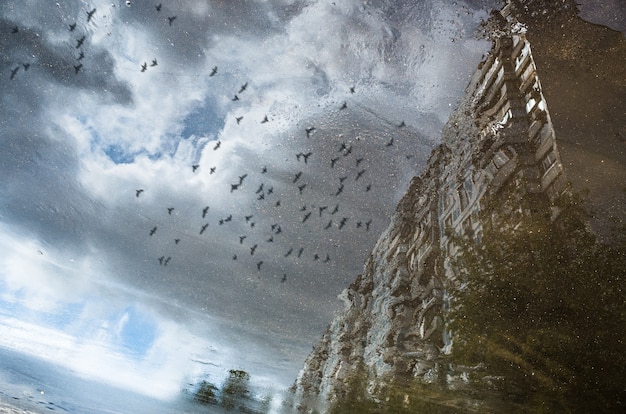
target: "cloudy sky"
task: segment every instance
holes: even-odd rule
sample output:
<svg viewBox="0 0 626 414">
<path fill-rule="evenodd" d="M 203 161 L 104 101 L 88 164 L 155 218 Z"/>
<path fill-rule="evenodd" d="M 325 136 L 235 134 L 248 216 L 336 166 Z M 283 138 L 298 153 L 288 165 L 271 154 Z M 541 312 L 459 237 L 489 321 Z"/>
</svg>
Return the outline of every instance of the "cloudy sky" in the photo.
<svg viewBox="0 0 626 414">
<path fill-rule="evenodd" d="M 230 368 L 246 369 L 258 385 L 290 386 L 312 346 L 341 305 L 336 296 L 358 273 L 413 175 L 418 173 L 488 44 L 472 35 L 477 23 L 497 1 L 270 0 L 248 1 L 163 0 L 158 11 L 156 2 L 88 1 L 7 0 L 0 4 L 0 300 L 0 345 L 54 361 L 87 378 L 160 398 L 173 398 L 185 384 L 203 377 L 219 384 Z"/>
</svg>

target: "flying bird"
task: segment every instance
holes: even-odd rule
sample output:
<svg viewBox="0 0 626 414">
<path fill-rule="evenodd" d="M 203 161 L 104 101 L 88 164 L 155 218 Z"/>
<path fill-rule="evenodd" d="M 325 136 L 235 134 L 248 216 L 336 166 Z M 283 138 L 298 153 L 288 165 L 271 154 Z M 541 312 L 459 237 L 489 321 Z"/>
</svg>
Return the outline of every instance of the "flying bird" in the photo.
<svg viewBox="0 0 626 414">
<path fill-rule="evenodd" d="M 298 187 L 300 195 L 302 195 L 304 188 L 308 185 L 306 184 L 306 183 L 299 186 Z"/>
<path fill-rule="evenodd" d="M 297 257 L 300 258 L 304 250 L 304 249 L 305 248 L 301 247 L 298 252 Z"/>
<path fill-rule="evenodd" d="M 293 183 L 296 183 L 301 176 L 302 175 L 302 171 L 301 171 L 297 173 L 296 173 L 294 178 Z"/>
<path fill-rule="evenodd" d="M 319 216 L 321 217 L 324 210 L 325 210 L 329 207 L 327 206 L 323 206 L 318 208 L 319 210 Z"/>
<path fill-rule="evenodd" d="M 347 102 L 344 101 L 344 102 L 340 108 L 338 109 L 343 110 L 347 108 Z"/>
<path fill-rule="evenodd" d="M 12 33 L 15 34 L 19 32 L 19 28 L 16 26 L 15 25 L 12 29 Z"/>
<path fill-rule="evenodd" d="M 206 223 L 201 227 L 199 234 L 202 235 L 205 231 L 209 225 L 210 224 Z"/>
<path fill-rule="evenodd" d="M 306 222 L 309 218 L 311 216 L 311 212 L 309 212 L 306 214 L 305 215 L 302 220 L 302 223 Z"/>
<path fill-rule="evenodd" d="M 269 122 L 268 117 L 266 114 L 261 122 L 262 124 L 265 123 Z"/>
<path fill-rule="evenodd" d="M 165 256 L 162 256 L 158 258 L 159 264 L 162 265 L 163 265 L 163 262 L 165 258 Z"/>
<path fill-rule="evenodd" d="M 366 227 L 366 231 L 369 231 L 371 223 L 372 223 L 372 219 L 369 220 L 365 223 Z"/>
<path fill-rule="evenodd" d="M 315 262 L 316 261 L 319 260 L 320 257 L 319 256 L 317 253 L 315 253 L 313 258 Z"/>
<path fill-rule="evenodd" d="M 269 242 L 273 242 L 274 241 L 273 236 L 269 236 L 271 237 L 265 241 Z"/>
<path fill-rule="evenodd" d="M 87 37 L 83 35 L 81 38 L 77 39 L 77 44 L 75 48 L 77 49 L 81 47 L 82 46 L 84 41 L 86 38 Z"/>
<path fill-rule="evenodd" d="M 342 183 L 349 177 L 345 176 L 342 176 L 344 177 L 339 177 L 340 184 L 344 184 Z"/>
<path fill-rule="evenodd" d="M 347 149 L 347 146 L 345 142 L 342 142 L 338 151 L 339 152 L 341 152 Z"/>
<path fill-rule="evenodd" d="M 343 154 L 344 157 L 350 155 L 352 151 L 353 148 L 351 144 L 345 151 Z"/>
<path fill-rule="evenodd" d="M 256 243 L 255 245 L 250 248 L 251 255 L 255 255 L 254 254 L 258 246 Z"/>
<path fill-rule="evenodd" d="M 140 195 L 144 190 L 145 189 L 137 189 L 136 192 L 136 197 L 138 198 Z"/>
<path fill-rule="evenodd" d="M 156 11 L 159 12 L 161 11 L 162 5 L 160 2 L 158 5 L 155 5 Z"/>
<path fill-rule="evenodd" d="M 168 256 L 164 261 L 163 264 L 163 266 L 167 266 L 169 262 L 171 259 L 172 258 Z"/>
<path fill-rule="evenodd" d="M 91 11 L 87 12 L 87 22 L 91 22 L 90 21 L 95 13 L 96 12 L 96 8 L 92 9 Z"/>
<path fill-rule="evenodd" d="M 174 209 L 173 207 L 169 207 L 168 209 L 167 207 L 168 214 L 171 215 Z"/>
<path fill-rule="evenodd" d="M 153 67 L 158 65 L 156 57 L 154 60 L 153 58 L 151 65 L 149 66 Z"/>
<path fill-rule="evenodd" d="M 260 272 L 261 268 L 261 267 L 263 263 L 263 261 L 259 261 L 257 264 L 257 268 Z"/>
<path fill-rule="evenodd" d="M 235 255 L 237 254 L 233 255 L 232 260 L 237 260 L 237 255 Z"/>
<path fill-rule="evenodd" d="M 332 159 L 331 160 L 331 168 L 334 168 L 335 164 L 340 158 L 341 157 L 337 157 Z"/>
<path fill-rule="evenodd" d="M 217 142 L 213 149 L 215 150 L 219 149 L 221 145 L 221 141 L 217 141 Z"/>
<path fill-rule="evenodd" d="M 394 139 L 392 136 L 391 138 L 385 145 L 385 147 L 389 147 L 393 145 L 394 141 Z"/>
<path fill-rule="evenodd" d="M 344 227 L 348 220 L 348 218 L 344 217 L 343 217 L 340 222 L 338 228 L 341 229 Z"/>
<path fill-rule="evenodd" d="M 285 282 L 287 278 L 286 274 L 283 274 L 281 281 L 281 283 L 284 283 Z"/>
<path fill-rule="evenodd" d="M 258 194 L 262 192 L 264 187 L 264 185 L 262 182 L 259 187 L 256 191 L 256 194 Z"/>
<path fill-rule="evenodd" d="M 192 165 L 192 172 L 194 172 L 194 173 L 198 170 L 199 166 L 198 164 L 194 164 L 196 165 Z"/>
<path fill-rule="evenodd" d="M 243 118 L 243 116 L 240 116 L 235 118 L 238 125 L 240 124 L 240 122 Z"/>
<path fill-rule="evenodd" d="M 141 66 L 141 72 L 145 72 L 147 69 L 147 64 L 145 61 Z"/>
<path fill-rule="evenodd" d="M 305 154 L 302 154 L 302 156 L 304 159 L 305 164 L 308 163 L 308 159 L 312 154 L 312 152 L 309 152 Z"/>
<path fill-rule="evenodd" d="M 208 212 L 210 207 L 208 206 L 206 206 L 202 211 L 202 218 L 206 218 L 205 217 Z"/>
<path fill-rule="evenodd" d="M 337 196 L 338 196 L 343 192 L 344 188 L 344 184 L 341 184 L 338 189 L 334 195 Z"/>
<path fill-rule="evenodd" d="M 157 226 L 156 226 L 152 228 L 149 234 L 151 236 L 153 236 L 155 233 L 157 229 Z"/>
<path fill-rule="evenodd" d="M 364 159 L 365 158 L 359 158 L 357 159 L 356 160 L 356 166 L 358 167 L 360 164 Z"/>
<path fill-rule="evenodd" d="M 170 16 L 172 17 L 167 17 L 167 19 L 169 23 L 170 26 L 172 26 L 173 21 L 178 17 L 176 16 Z"/>
<path fill-rule="evenodd" d="M 84 66 L 81 64 L 77 65 L 74 65 L 75 73 L 76 74 L 78 74 L 81 69 Z"/>
<path fill-rule="evenodd" d="M 180 240 L 181 239 L 178 238 L 174 239 L 175 243 L 175 244 L 179 244 Z"/>
<path fill-rule="evenodd" d="M 350 89 L 350 93 L 353 94 L 355 93 L 355 86 L 351 86 Z"/>
<path fill-rule="evenodd" d="M 71 24 L 70 23 L 69 28 L 70 32 L 73 32 L 76 28 L 77 24 L 75 23 Z"/>
<path fill-rule="evenodd" d="M 331 260 L 328 254 L 327 253 L 326 257 L 323 262 L 326 263 L 327 263 Z"/>
<path fill-rule="evenodd" d="M 19 66 L 18 66 L 11 70 L 10 80 L 11 79 L 12 81 L 15 77 L 20 68 Z"/>
<path fill-rule="evenodd" d="M 214 166 L 215 167 L 210 167 L 210 175 L 211 175 L 216 172 L 216 167 Z"/>
<path fill-rule="evenodd" d="M 238 95 L 234 95 L 234 97 L 232 99 L 233 103 L 235 101 L 239 101 L 239 99 Z"/>
<path fill-rule="evenodd" d="M 364 169 L 359 171 L 358 170 L 355 180 L 356 182 L 366 171 L 366 169 Z"/>
<path fill-rule="evenodd" d="M 231 184 L 231 191 L 230 191 L 231 193 L 236 190 L 238 189 L 240 184 Z"/>
<path fill-rule="evenodd" d="M 286 257 L 290 256 L 293 251 L 293 248 L 291 248 L 286 252 L 287 253 L 283 256 Z"/>
<path fill-rule="evenodd" d="M 242 184 L 244 180 L 247 176 L 249 174 L 245 173 L 247 174 L 244 174 L 240 176 L 239 177 L 239 183 Z"/>
<path fill-rule="evenodd" d="M 214 76 L 217 72 L 218 68 L 217 66 L 214 66 L 212 69 L 211 73 L 209 75 L 210 77 Z"/>
<path fill-rule="evenodd" d="M 242 93 L 243 92 L 247 89 L 248 85 L 247 81 L 246 83 L 243 84 L 240 89 L 238 93 Z"/>
<path fill-rule="evenodd" d="M 307 136 L 307 138 L 310 138 L 310 135 L 315 131 L 315 127 L 310 127 L 305 129 Z"/>
<path fill-rule="evenodd" d="M 402 121 L 398 126 L 398 128 L 401 128 L 406 126 L 405 121 Z"/>
<path fill-rule="evenodd" d="M 330 220 L 326 226 L 324 228 L 325 230 L 329 229 L 332 225 L 332 220 Z"/>
<path fill-rule="evenodd" d="M 364 191 L 369 192 L 371 189 L 372 185 L 371 183 L 366 186 L 366 190 Z"/>
<path fill-rule="evenodd" d="M 245 236 L 239 236 L 240 244 L 243 244 L 243 241 L 248 237 L 244 235 Z"/>
<path fill-rule="evenodd" d="M 332 212 L 331 211 L 331 215 L 333 215 L 338 212 L 339 208 L 339 205 L 337 204 L 334 208 Z"/>
<path fill-rule="evenodd" d="M 250 221 L 251 217 L 252 219 L 254 215 L 247 215 L 249 216 L 245 216 L 246 223 Z"/>
<path fill-rule="evenodd" d="M 77 59 L 78 61 L 82 60 L 85 56 L 83 51 L 81 50 Z"/>
</svg>

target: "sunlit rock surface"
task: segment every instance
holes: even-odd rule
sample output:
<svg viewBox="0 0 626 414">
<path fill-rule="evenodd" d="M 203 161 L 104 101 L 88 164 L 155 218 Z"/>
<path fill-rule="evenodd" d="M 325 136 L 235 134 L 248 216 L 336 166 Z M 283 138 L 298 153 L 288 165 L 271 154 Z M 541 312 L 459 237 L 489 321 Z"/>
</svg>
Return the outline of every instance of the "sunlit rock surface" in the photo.
<svg viewBox="0 0 626 414">
<path fill-rule="evenodd" d="M 560 132 L 555 133 L 555 127 L 540 78 L 541 70 L 531 48 L 529 26 L 519 22 L 536 17 L 531 7 L 544 8 L 545 2 L 527 2 L 530 8 L 524 8 L 523 2 L 510 2 L 499 14 L 492 17 L 491 36 L 494 45 L 470 81 L 465 98 L 444 128 L 441 145 L 434 150 L 423 172 L 413 179 L 408 192 L 400 202 L 388 228 L 381 236 L 365 264 L 363 273 L 338 296 L 345 304 L 345 310 L 335 318 L 309 356 L 293 387 L 295 406 L 302 411 L 323 410 L 343 396 L 356 375 L 364 372 L 369 389 L 376 390 L 387 383 L 415 379 L 427 382 L 455 381 L 453 377 L 437 378 L 441 371 L 438 366 L 453 347 L 444 326 L 447 295 L 444 286 L 455 275 L 450 266 L 455 250 L 451 240 L 452 235 L 469 235 L 479 240 L 485 211 L 513 217 L 517 214 L 553 214 L 549 203 L 566 189 L 566 174 L 573 167 L 574 184 L 584 189 L 580 169 L 590 167 L 583 158 L 595 138 L 584 139 L 579 132 L 563 127 L 564 141 L 569 143 L 567 155 L 568 168 L 564 168 L 560 152 Z M 556 80 L 560 75 L 553 62 L 567 60 L 570 71 L 577 71 L 566 57 L 553 58 L 555 44 L 549 45 L 551 37 L 539 40 L 541 61 L 549 66 L 552 99 L 559 101 L 559 124 L 567 125 L 574 114 L 558 95 L 562 93 Z M 591 32 L 590 24 L 580 22 L 567 1 L 568 8 L 542 13 L 549 23 L 535 24 L 536 30 L 544 30 L 557 20 L 559 27 L 580 27 Z M 594 158 L 605 158 L 597 167 L 614 169 L 613 175 L 621 177 L 624 173 L 622 153 L 611 155 L 604 144 L 595 149 Z M 600 209 L 625 204 L 618 199 L 602 197 L 602 176 L 597 174 L 586 181 L 601 188 L 592 188 L 593 202 Z M 609 29 L 597 27 L 603 37 L 620 57 L 625 53 L 623 38 L 612 36 Z M 616 109 L 610 104 L 625 90 L 621 84 L 609 94 L 608 108 L 602 116 Z M 579 157 L 571 150 L 573 136 L 586 152 Z M 463 378 L 463 371 L 473 367 L 457 367 L 457 378 Z M 610 182 L 611 188 L 623 185 L 624 179 Z M 602 85 L 616 82 L 604 74 Z M 575 88 L 568 87 L 568 95 L 576 95 Z M 612 125 L 606 127 L 619 139 Z M 614 210 L 612 219 L 623 213 Z M 591 70 L 602 73 L 595 65 Z"/>
</svg>

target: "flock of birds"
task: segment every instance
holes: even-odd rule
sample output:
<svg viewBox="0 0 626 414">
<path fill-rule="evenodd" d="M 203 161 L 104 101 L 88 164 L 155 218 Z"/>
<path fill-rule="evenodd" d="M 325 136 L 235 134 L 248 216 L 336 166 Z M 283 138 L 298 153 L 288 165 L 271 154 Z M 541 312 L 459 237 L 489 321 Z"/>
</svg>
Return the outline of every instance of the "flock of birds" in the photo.
<svg viewBox="0 0 626 414">
<path fill-rule="evenodd" d="M 319 204 L 319 198 L 314 202 L 303 199 L 308 196 L 309 184 L 307 177 L 310 160 L 317 156 L 311 151 L 294 153 L 296 162 L 301 167 L 290 176 L 292 189 L 304 202 L 294 214 L 301 219 L 288 223 L 272 223 L 267 229 L 260 229 L 257 225 L 258 211 L 236 217 L 232 213 L 225 217 L 210 217 L 210 206 L 206 205 L 198 210 L 198 227 L 195 236 L 191 230 L 181 231 L 173 238 L 174 246 L 179 245 L 187 236 L 196 238 L 205 237 L 212 232 L 208 231 L 212 218 L 213 223 L 223 227 L 238 219 L 246 232 L 235 236 L 242 249 L 230 253 L 232 261 L 239 261 L 244 255 L 254 257 L 253 263 L 258 273 L 267 267 L 268 260 L 277 259 L 261 254 L 264 250 L 262 244 L 274 243 L 282 235 L 285 224 L 290 225 L 308 226 L 315 222 L 325 231 L 340 231 L 348 226 L 368 232 L 372 224 L 372 218 L 355 218 L 343 211 L 341 203 L 344 192 L 348 186 L 361 186 L 363 192 L 368 193 L 372 190 L 372 182 L 366 182 L 368 173 L 366 157 L 355 155 L 360 151 L 351 143 L 341 142 L 334 151 L 335 155 L 327 160 L 316 160 L 322 165 L 326 164 L 329 172 L 336 171 L 337 184 L 334 190 L 324 198 L 323 205 Z M 333 261 L 332 252 L 309 252 L 310 248 L 282 241 L 281 245 L 287 246 L 282 254 L 283 258 L 310 260 L 322 263 L 329 263 Z M 282 188 L 278 193 L 269 180 L 262 180 L 251 194 L 256 198 L 257 204 L 267 203 L 276 210 L 284 207 L 277 194 L 289 190 Z M 228 183 L 230 193 L 248 188 L 246 184 L 249 175 L 264 176 L 270 171 L 265 165 L 261 170 L 256 172 L 250 171 L 239 176 L 236 182 Z M 75 49 L 78 53 L 74 70 L 76 76 L 83 68 L 82 60 L 86 57 L 82 47 L 87 38 L 85 34 L 76 38 Z M 149 219 L 154 222 L 146 232 L 147 237 L 158 238 L 160 228 L 165 225 L 166 216 L 161 219 Z M 157 254 L 154 262 L 163 267 L 171 264 L 173 252 L 166 254 Z M 231 102 L 239 101 L 250 85 L 245 81 L 232 96 Z M 85 11 L 85 24 L 90 24 L 97 16 L 97 8 Z M 158 65 L 157 57 L 149 63 L 145 62 L 137 69 L 143 73 Z M 315 138 L 317 130 L 314 125 L 304 128 L 306 139 Z M 11 69 L 10 79 L 14 79 L 20 69 L 28 70 L 30 64 L 26 63 Z M 202 174 L 200 164 L 193 164 L 190 169 L 193 174 Z M 173 26 L 178 16 L 166 16 L 166 21 L 169 26 Z M 167 206 L 163 215 L 172 216 L 177 208 Z M 75 22 L 68 25 L 69 32 L 75 33 L 79 25 Z M 209 79 L 218 74 L 218 67 L 214 66 L 208 74 Z M 348 100 L 338 105 L 339 112 L 348 109 Z M 383 149 L 394 146 L 394 139 L 390 138 L 384 145 Z M 139 201 L 145 190 L 141 188 L 136 190 L 135 195 Z M 222 145 L 220 140 L 214 142 L 213 150 L 218 151 Z M 257 122 L 264 124 L 270 122 L 270 118 L 266 115 Z M 212 175 L 217 173 L 217 166 L 209 168 L 208 174 Z M 156 13 L 161 13 L 163 7 L 159 4 L 154 6 Z M 245 116 L 239 115 L 235 119 L 238 126 Z M 20 28 L 14 27 L 11 34 L 19 34 Z M 283 273 L 280 279 L 284 283 L 287 279 L 287 274 Z M 356 90 L 355 86 L 350 86 L 349 93 L 354 94 Z M 406 126 L 403 121 L 395 126 L 400 129 Z M 296 229 L 295 233 L 306 231 L 306 227 Z M 342 169 L 335 167 L 342 163 Z M 256 209 L 261 212 L 268 209 Z"/>
</svg>

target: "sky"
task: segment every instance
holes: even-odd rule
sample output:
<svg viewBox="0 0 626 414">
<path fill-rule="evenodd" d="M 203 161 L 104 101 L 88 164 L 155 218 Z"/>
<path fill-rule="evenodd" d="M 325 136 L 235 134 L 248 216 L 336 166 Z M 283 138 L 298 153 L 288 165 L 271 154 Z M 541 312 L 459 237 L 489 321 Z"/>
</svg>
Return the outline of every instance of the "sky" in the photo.
<svg viewBox="0 0 626 414">
<path fill-rule="evenodd" d="M 473 36 L 477 24 L 498 1 L 444 1 L 322 0 L 212 1 L 186 0 L 157 2 L 10 0 L 0 3 L 0 190 L 0 346 L 68 367 L 80 377 L 161 399 L 174 399 L 185 385 L 203 379 L 219 384 L 231 369 L 245 369 L 257 385 L 283 389 L 292 384 L 308 353 L 342 305 L 336 296 L 355 278 L 414 175 L 418 174 L 489 44 Z"/>
</svg>

